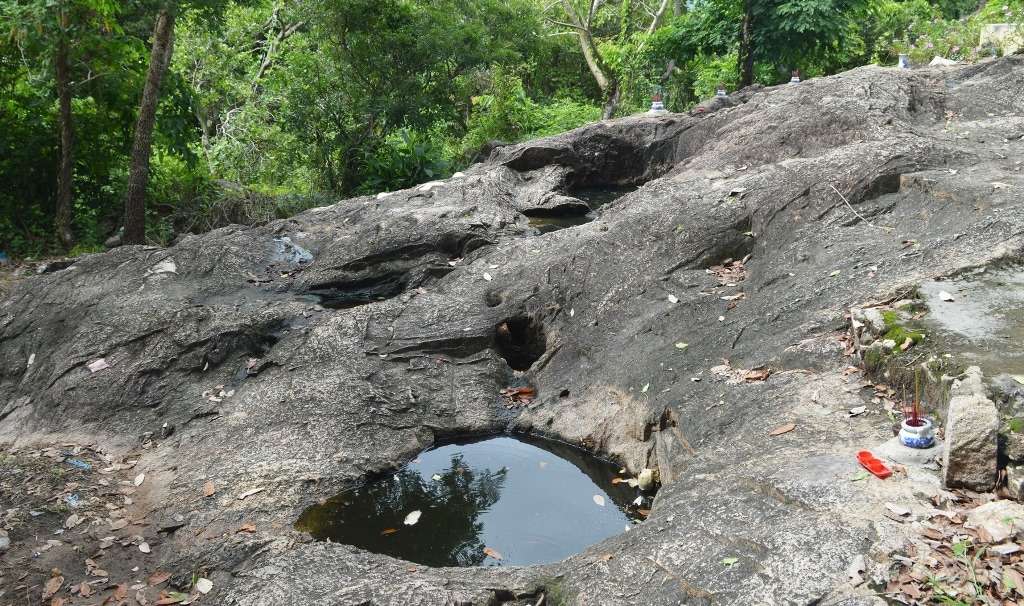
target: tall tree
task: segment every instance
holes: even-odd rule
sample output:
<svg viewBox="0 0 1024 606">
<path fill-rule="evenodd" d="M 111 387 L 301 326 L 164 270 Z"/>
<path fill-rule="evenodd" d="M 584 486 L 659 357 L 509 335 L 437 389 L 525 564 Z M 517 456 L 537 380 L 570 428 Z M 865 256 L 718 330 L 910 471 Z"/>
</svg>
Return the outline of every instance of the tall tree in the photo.
<svg viewBox="0 0 1024 606">
<path fill-rule="evenodd" d="M 602 55 L 598 42 L 597 25 L 599 12 L 606 3 L 602 0 L 560 0 L 557 5 L 560 9 L 560 19 L 548 15 L 548 20 L 551 24 L 568 29 L 577 36 L 586 64 L 602 94 L 603 109 L 602 114 L 603 119 L 608 119 L 613 116 L 620 100 L 621 90 L 619 79 Z M 641 23 L 641 29 L 649 35 L 658 29 L 666 12 L 670 5 L 669 0 L 658 0 L 650 5 L 644 1 L 636 2 L 647 23 Z M 630 6 L 626 1 L 620 8 L 627 18 L 620 19 L 619 33 L 623 37 L 632 25 L 630 21 L 631 13 Z M 556 6 L 554 1 L 550 6 L 549 11 Z"/>
<path fill-rule="evenodd" d="M 142 244 L 145 240 L 145 201 L 148 184 L 152 141 L 161 84 L 172 56 L 175 15 L 175 6 L 168 2 L 160 7 L 155 21 L 150 59 L 134 134 L 125 204 L 125 228 L 123 241 L 128 244 Z"/>
<path fill-rule="evenodd" d="M 53 218 L 54 232 L 61 245 L 67 250 L 76 243 L 73 229 L 74 165 L 74 134 L 72 109 L 76 71 L 80 74 L 90 70 L 84 59 L 101 44 L 95 34 L 100 31 L 109 32 L 112 28 L 109 18 L 117 11 L 117 3 L 112 0 L 32 0 L 24 2 L 0 4 L 0 18 L 11 24 L 10 33 L 20 49 L 20 56 L 31 74 L 34 68 L 52 74 L 53 90 L 57 99 L 57 136 L 60 153 Z"/>
<path fill-rule="evenodd" d="M 74 244 L 74 234 L 72 228 L 73 211 L 72 207 L 73 189 L 73 150 L 72 97 L 68 45 L 69 28 L 70 18 L 64 2 L 59 2 L 57 17 L 58 24 L 57 47 L 55 61 L 55 74 L 59 108 L 58 121 L 60 136 L 60 163 L 58 173 L 58 187 L 55 208 L 55 229 L 58 239 L 65 248 L 70 249 Z"/>
<path fill-rule="evenodd" d="M 738 65 L 740 77 L 739 86 L 744 87 L 753 85 L 754 69 L 754 56 L 755 52 L 753 15 L 752 4 L 757 0 L 743 0 L 743 14 L 740 28 L 739 39 Z"/>
</svg>

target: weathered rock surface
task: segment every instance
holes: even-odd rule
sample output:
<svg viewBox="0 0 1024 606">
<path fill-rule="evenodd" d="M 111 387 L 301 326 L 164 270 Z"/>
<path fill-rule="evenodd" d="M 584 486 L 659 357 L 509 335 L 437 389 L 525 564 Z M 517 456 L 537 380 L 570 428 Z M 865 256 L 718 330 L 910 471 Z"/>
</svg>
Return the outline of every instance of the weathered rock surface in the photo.
<svg viewBox="0 0 1024 606">
<path fill-rule="evenodd" d="M 214 583 L 215 604 L 521 604 L 552 592 L 578 604 L 871 603 L 869 588 L 848 593 L 847 570 L 858 555 L 880 562 L 906 531 L 881 515 L 884 502 L 938 489 L 934 475 L 853 483 L 856 451 L 891 437 L 888 420 L 877 413 L 848 418 L 840 412 L 867 402 L 857 378 L 846 375 L 839 338 L 852 304 L 904 295 L 918 281 L 1021 253 L 1024 237 L 1024 96 L 1024 56 L 975 65 L 916 71 L 868 67 L 802 84 L 748 92 L 697 115 L 640 116 L 595 124 L 552 138 L 496 149 L 488 161 L 440 184 L 343 202 L 254 228 L 234 226 L 183 239 L 168 250 L 128 245 L 22 281 L 0 305 L 0 441 L 23 443 L 83 436 L 110 449 L 132 449 L 146 431 L 157 441 L 138 463 L 155 517 L 175 521 L 162 546 L 163 565 L 182 584 L 200 567 Z M 313 543 L 290 527 L 304 507 L 349 485 L 412 459 L 418 451 L 452 436 L 502 431 L 532 432 L 565 440 L 617 458 L 634 472 L 656 468 L 664 484 L 646 523 L 557 564 L 524 568 L 428 569 L 342 545 Z M 592 223 L 537 236 L 522 211 L 566 202 L 578 188 L 640 184 L 641 188 L 604 207 Z M 530 407 L 508 409 L 498 395 L 517 369 L 539 392 Z M 747 254 L 746 278 L 734 286 L 720 283 L 706 268 Z M 726 360 L 736 369 L 768 366 L 768 381 L 737 381 L 709 371 Z M 792 421 L 797 429 L 771 438 L 768 431 Z M 241 521 L 254 523 L 257 533 L 235 533 Z M 88 365 L 102 358 L 109 367 L 92 373 Z M 203 497 L 208 480 L 218 492 Z"/>
</svg>

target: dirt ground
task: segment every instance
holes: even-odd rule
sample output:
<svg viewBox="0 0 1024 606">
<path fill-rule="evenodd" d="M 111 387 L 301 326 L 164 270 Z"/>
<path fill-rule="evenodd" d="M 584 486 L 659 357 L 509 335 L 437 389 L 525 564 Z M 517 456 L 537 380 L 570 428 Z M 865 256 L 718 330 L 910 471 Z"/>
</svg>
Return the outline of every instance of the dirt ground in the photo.
<svg viewBox="0 0 1024 606">
<path fill-rule="evenodd" d="M 168 586 L 170 574 L 156 567 L 164 537 L 151 518 L 150 484 L 144 474 L 135 471 L 136 453 L 115 459 L 87 445 L 66 443 L 39 450 L 0 449 L 0 546 L 9 545 L 0 549 L 0 605 L 25 606 L 42 604 L 55 606 L 135 604 L 141 605 L 202 603 L 202 570 L 193 571 L 191 586 L 179 589 Z"/>
</svg>

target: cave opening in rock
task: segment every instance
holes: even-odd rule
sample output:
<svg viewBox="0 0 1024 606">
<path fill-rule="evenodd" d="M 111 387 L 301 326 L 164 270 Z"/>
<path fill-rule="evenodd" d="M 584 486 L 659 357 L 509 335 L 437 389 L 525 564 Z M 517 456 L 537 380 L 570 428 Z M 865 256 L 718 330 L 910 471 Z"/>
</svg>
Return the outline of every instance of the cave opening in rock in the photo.
<svg viewBox="0 0 1024 606">
<path fill-rule="evenodd" d="M 501 356 L 513 370 L 526 371 L 544 354 L 546 348 L 546 335 L 542 323 L 526 316 L 517 316 L 503 321 L 496 326 L 494 339 L 495 347 Z"/>
<path fill-rule="evenodd" d="M 407 467 L 306 509 L 295 525 L 316 539 L 338 542 L 432 566 L 479 566 L 528 565 L 555 562 L 640 523 L 652 504 L 653 494 L 642 492 L 617 474 L 618 466 L 565 443 L 504 435 L 448 444 L 419 454 Z"/>
</svg>

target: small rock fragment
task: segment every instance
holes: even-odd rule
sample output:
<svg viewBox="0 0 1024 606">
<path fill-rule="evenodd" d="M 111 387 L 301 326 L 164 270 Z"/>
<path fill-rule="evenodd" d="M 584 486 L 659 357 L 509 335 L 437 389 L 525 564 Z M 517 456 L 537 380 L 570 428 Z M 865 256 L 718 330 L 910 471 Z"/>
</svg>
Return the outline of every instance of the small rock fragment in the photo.
<svg viewBox="0 0 1024 606">
<path fill-rule="evenodd" d="M 863 555 L 857 555 L 851 562 L 847 570 L 848 577 L 852 584 L 855 587 L 863 583 L 864 579 L 862 575 L 866 570 L 866 563 Z"/>
<path fill-rule="evenodd" d="M 654 485 L 654 473 L 653 469 L 645 468 L 640 473 L 637 478 L 637 485 L 641 490 L 646 491 L 651 490 Z"/>
<path fill-rule="evenodd" d="M 91 373 L 95 373 L 105 369 L 110 368 L 110 365 L 106 362 L 105 358 L 100 358 L 91 362 L 87 366 Z"/>
</svg>

